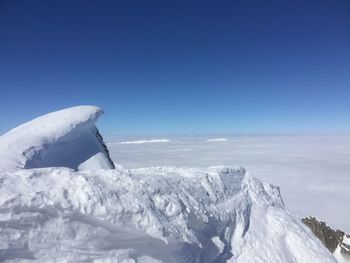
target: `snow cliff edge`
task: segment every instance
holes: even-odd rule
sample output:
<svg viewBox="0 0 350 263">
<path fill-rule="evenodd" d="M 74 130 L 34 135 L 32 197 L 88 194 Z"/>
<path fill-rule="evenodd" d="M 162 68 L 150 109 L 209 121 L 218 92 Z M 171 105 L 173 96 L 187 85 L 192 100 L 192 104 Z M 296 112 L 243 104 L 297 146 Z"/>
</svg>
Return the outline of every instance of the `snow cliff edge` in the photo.
<svg viewBox="0 0 350 263">
<path fill-rule="evenodd" d="M 44 115 L 21 125 L 11 130 L 0 137 L 0 154 L 1 164 L 0 169 L 11 170 L 25 168 L 24 169 L 50 167 L 66 167 L 77 170 L 81 167 L 87 170 L 91 164 L 94 169 L 113 169 L 114 165 L 111 159 L 107 148 L 95 124 L 96 120 L 104 113 L 99 107 L 93 106 L 76 106 Z M 88 165 L 80 165 L 88 161 Z"/>
</svg>

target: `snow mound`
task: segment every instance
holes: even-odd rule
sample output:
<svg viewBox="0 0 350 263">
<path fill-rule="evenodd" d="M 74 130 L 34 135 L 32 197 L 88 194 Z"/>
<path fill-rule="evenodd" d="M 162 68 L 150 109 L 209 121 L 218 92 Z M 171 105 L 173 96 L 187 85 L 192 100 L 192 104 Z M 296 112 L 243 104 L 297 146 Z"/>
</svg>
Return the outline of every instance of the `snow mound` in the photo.
<svg viewBox="0 0 350 263">
<path fill-rule="evenodd" d="M 118 166 L 115 170 L 77 171 L 65 168 L 52 168 L 28 169 L 0 172 L 0 260 L 12 260 L 31 259 L 40 262 L 118 262 L 287 262 L 336 262 L 315 236 L 303 225 L 301 221 L 286 210 L 277 187 L 262 183 L 241 168 L 212 167 L 205 169 L 162 167 L 135 169 L 130 171 Z"/>
<path fill-rule="evenodd" d="M 96 119 L 104 113 L 100 108 L 93 106 L 78 106 L 50 113 L 23 124 L 13 129 L 0 137 L 0 169 L 11 170 L 21 168 L 62 167 L 68 167 L 77 170 L 79 165 L 88 159 L 100 152 L 104 155 L 105 160 L 102 168 L 113 168 L 114 165 L 109 156 L 108 150 L 103 141 L 102 137 L 95 126 Z M 99 165 L 95 164 L 95 168 Z"/>
<path fill-rule="evenodd" d="M 226 138 L 211 138 L 213 139 L 208 139 L 207 142 L 224 142 L 229 140 Z"/>
<path fill-rule="evenodd" d="M 138 144 L 155 143 L 163 143 L 170 142 L 170 140 L 166 139 L 150 139 L 148 140 L 143 140 L 127 141 L 117 143 L 119 144 Z"/>
</svg>

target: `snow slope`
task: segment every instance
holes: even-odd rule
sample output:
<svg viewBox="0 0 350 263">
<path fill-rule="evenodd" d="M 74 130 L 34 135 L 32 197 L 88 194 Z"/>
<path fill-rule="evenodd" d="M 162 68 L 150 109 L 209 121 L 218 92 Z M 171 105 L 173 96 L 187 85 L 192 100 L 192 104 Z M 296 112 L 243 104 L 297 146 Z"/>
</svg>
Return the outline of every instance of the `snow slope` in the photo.
<svg viewBox="0 0 350 263">
<path fill-rule="evenodd" d="M 285 209 L 277 187 L 265 184 L 250 175 L 242 168 L 234 168 L 213 167 L 206 169 L 199 169 L 164 167 L 137 169 L 129 171 L 117 166 L 117 170 L 103 170 L 78 172 L 65 168 L 47 168 L 22 170 L 1 173 L 0 216 L 0 260 L 33 259 L 43 262 L 54 260 L 108 262 L 122 262 L 127 259 L 132 259 L 136 262 L 305 262 L 335 262 L 330 254 L 302 223 Z"/>
<path fill-rule="evenodd" d="M 297 217 L 286 210 L 277 187 L 263 183 L 253 177 L 242 168 L 212 167 L 206 169 L 165 167 L 143 168 L 128 170 L 120 166 L 114 167 L 102 138 L 94 124 L 102 112 L 98 107 L 80 106 L 48 114 L 18 127 L 0 137 L 0 261 L 15 262 L 139 262 L 316 262 L 336 262 L 332 256 Z"/>
<path fill-rule="evenodd" d="M 340 243 L 334 252 L 334 255 L 338 262 L 341 263 L 350 263 L 350 235 L 348 234 L 344 234 L 342 242 Z"/>
<path fill-rule="evenodd" d="M 103 153 L 104 159 L 100 168 L 114 168 L 107 149 L 95 125 L 97 118 L 104 113 L 100 108 L 93 106 L 78 106 L 50 113 L 23 124 L 13 129 L 0 137 L 0 169 L 7 169 L 30 168 L 62 166 L 77 169 L 80 164 L 100 152 Z"/>
</svg>

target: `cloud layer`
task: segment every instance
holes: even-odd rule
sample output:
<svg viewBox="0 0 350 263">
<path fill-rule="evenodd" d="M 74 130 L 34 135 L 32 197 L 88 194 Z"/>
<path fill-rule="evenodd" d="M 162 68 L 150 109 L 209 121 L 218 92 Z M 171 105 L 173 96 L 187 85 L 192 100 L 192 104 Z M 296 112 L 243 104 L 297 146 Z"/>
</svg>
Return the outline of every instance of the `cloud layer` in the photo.
<svg viewBox="0 0 350 263">
<path fill-rule="evenodd" d="M 133 168 L 162 165 L 204 167 L 215 165 L 236 165 L 243 166 L 257 177 L 267 182 L 280 186 L 283 198 L 288 208 L 301 216 L 314 215 L 334 226 L 350 232 L 350 214 L 347 210 L 350 197 L 349 187 L 350 183 L 350 135 L 287 135 L 285 136 L 224 136 L 228 140 L 224 143 L 206 143 L 208 139 L 220 137 L 197 136 L 167 137 L 172 143 L 158 143 L 150 144 L 140 143 L 131 147 L 127 144 L 117 144 L 109 145 L 110 152 L 114 161 L 128 168 Z M 112 142 L 119 141 L 115 137 Z"/>
</svg>

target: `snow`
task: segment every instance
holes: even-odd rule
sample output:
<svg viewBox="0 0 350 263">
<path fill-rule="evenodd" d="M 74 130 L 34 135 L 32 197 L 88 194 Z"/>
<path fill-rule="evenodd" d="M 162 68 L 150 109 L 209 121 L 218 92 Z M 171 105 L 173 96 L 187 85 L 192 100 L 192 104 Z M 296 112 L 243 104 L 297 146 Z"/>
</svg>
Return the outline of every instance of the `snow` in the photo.
<svg viewBox="0 0 350 263">
<path fill-rule="evenodd" d="M 0 173 L 1 190 L 0 199 L 0 243 L 2 260 L 10 259 L 31 258 L 41 262 L 47 262 L 53 259 L 57 261 L 68 259 L 72 262 L 97 260 L 101 262 L 108 259 L 118 263 L 123 260 L 173 262 L 248 262 L 335 262 L 330 254 L 302 223 L 285 209 L 277 187 L 262 183 L 241 168 L 213 167 L 205 169 L 165 167 L 142 168 L 129 171 L 118 166 L 115 170 L 77 171 L 66 168 L 53 168 L 27 169 Z"/>
<path fill-rule="evenodd" d="M 339 263 L 350 263 L 350 236 L 349 234 L 345 234 L 343 237 L 342 243 L 338 245 L 338 246 L 334 252 L 333 254 Z"/>
<path fill-rule="evenodd" d="M 109 159 L 101 152 L 98 152 L 98 153 L 94 155 L 84 162 L 79 165 L 78 168 L 79 171 L 90 170 L 108 169 L 112 169 L 114 168 L 111 163 Z"/>
<path fill-rule="evenodd" d="M 341 252 L 341 248 L 339 245 L 334 252 L 333 254 L 336 259 L 338 263 L 349 263 L 350 261 L 350 256 L 349 254 L 347 255 Z"/>
<path fill-rule="evenodd" d="M 99 152 L 103 153 L 106 157 L 110 167 L 114 167 L 109 155 L 107 149 L 95 126 L 96 119 L 104 113 L 100 108 L 93 106 L 78 106 L 50 113 L 23 124 L 1 136 L 0 139 L 0 156 L 1 164 L 0 169 L 38 168 L 39 167 L 57 167 L 62 166 L 77 169 L 80 164 Z M 100 168 L 107 168 L 105 166 Z"/>
<path fill-rule="evenodd" d="M 211 138 L 213 139 L 208 139 L 207 142 L 225 142 L 229 140 L 226 138 Z"/>
<path fill-rule="evenodd" d="M 138 144 L 155 143 L 163 143 L 170 142 L 170 140 L 166 139 L 148 139 L 146 140 L 141 140 L 129 141 L 119 142 L 119 144 Z"/>
<path fill-rule="evenodd" d="M 200 262 L 239 262 L 335 262 L 334 258 L 298 217 L 288 211 L 285 207 L 278 187 L 263 183 L 241 167 L 214 166 L 207 168 L 192 168 L 165 166 L 129 169 L 113 164 L 109 157 L 109 152 L 94 124 L 103 111 L 95 106 L 79 106 L 45 115 L 20 126 L 0 137 L 0 261 L 21 262 L 25 260 L 39 262 Z"/>
<path fill-rule="evenodd" d="M 350 247 L 350 234 L 346 235 L 343 237 L 343 242 L 342 243 Z"/>
</svg>

